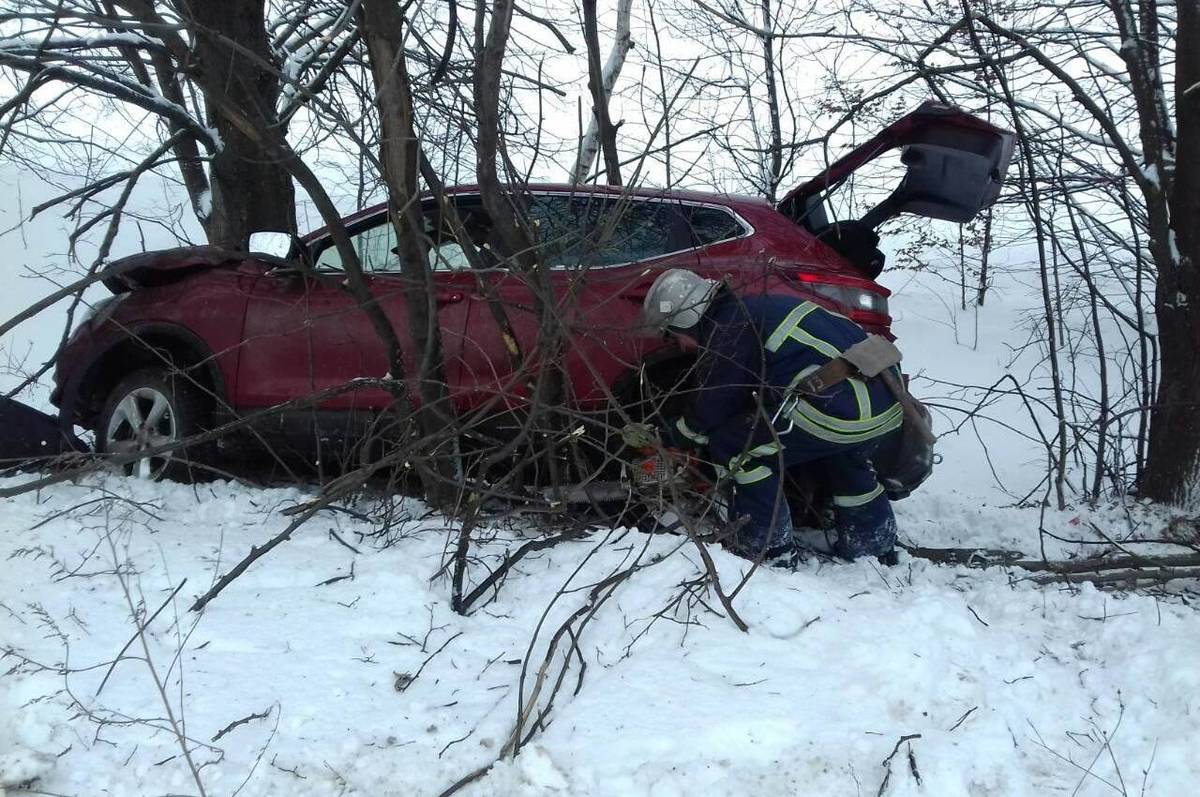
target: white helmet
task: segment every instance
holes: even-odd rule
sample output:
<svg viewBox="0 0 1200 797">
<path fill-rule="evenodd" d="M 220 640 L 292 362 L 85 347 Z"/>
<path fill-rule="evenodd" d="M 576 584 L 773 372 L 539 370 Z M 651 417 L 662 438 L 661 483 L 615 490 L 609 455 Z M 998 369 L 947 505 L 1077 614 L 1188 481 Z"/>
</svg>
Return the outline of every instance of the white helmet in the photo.
<svg viewBox="0 0 1200 797">
<path fill-rule="evenodd" d="M 659 329 L 670 327 L 685 331 L 695 326 L 707 310 L 721 285 L 720 281 L 704 278 L 690 271 L 682 269 L 671 269 L 662 273 L 650 287 L 643 305 L 643 319 L 645 323 Z"/>
</svg>

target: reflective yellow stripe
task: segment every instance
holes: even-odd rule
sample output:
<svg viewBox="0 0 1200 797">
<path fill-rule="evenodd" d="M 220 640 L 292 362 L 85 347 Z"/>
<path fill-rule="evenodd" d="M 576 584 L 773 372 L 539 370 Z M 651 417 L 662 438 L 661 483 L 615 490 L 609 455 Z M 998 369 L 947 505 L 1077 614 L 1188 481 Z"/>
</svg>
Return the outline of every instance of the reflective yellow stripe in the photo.
<svg viewBox="0 0 1200 797">
<path fill-rule="evenodd" d="M 699 445 L 708 445 L 709 439 L 706 435 L 694 431 L 689 427 L 684 418 L 680 417 L 676 422 L 676 428 L 683 436 Z"/>
<path fill-rule="evenodd" d="M 834 495 L 833 500 L 835 506 L 847 508 L 857 507 L 869 503 L 883 493 L 884 489 L 882 485 L 877 484 L 875 488 L 869 492 L 857 495 L 841 496 Z"/>
<path fill-rule="evenodd" d="M 728 467 L 729 471 L 736 471 L 752 458 L 762 457 L 776 455 L 780 453 L 782 449 L 776 442 L 769 442 L 755 447 L 732 457 L 729 462 Z"/>
<path fill-rule="evenodd" d="M 776 442 L 769 442 L 751 449 L 745 453 L 745 458 L 751 458 L 775 455 L 779 453 L 782 449 Z"/>
<path fill-rule="evenodd" d="M 742 485 L 747 485 L 755 483 L 771 476 L 772 472 L 770 468 L 766 466 L 758 466 L 747 471 L 738 471 L 734 473 L 733 478 L 736 483 Z"/>
<path fill-rule="evenodd" d="M 808 314 L 819 308 L 813 302 L 802 302 L 791 311 L 767 339 L 765 345 L 766 351 L 775 352 Z"/>
<path fill-rule="evenodd" d="M 891 408 L 877 415 L 858 420 L 843 419 L 822 412 L 805 400 L 799 400 L 793 409 L 793 418 L 800 416 L 813 423 L 823 426 L 832 431 L 849 434 L 854 434 L 871 430 L 898 417 L 902 417 L 903 409 L 899 404 L 893 404 Z"/>
<path fill-rule="evenodd" d="M 859 420 L 868 420 L 871 416 L 871 403 L 868 389 L 865 383 L 860 379 L 853 377 L 849 377 L 846 381 L 850 383 L 856 398 Z"/>
<path fill-rule="evenodd" d="M 903 421 L 903 412 L 897 413 L 893 416 L 888 413 L 877 417 L 883 417 L 887 420 L 876 428 L 858 432 L 844 432 L 834 431 L 812 421 L 800 413 L 794 412 L 792 418 L 797 427 L 816 438 L 830 442 L 845 444 L 863 442 L 875 438 L 900 427 Z"/>
<path fill-rule="evenodd" d="M 783 450 L 778 443 L 768 442 L 755 447 L 730 459 L 728 469 L 719 466 L 715 466 L 719 476 L 723 476 L 731 473 L 735 482 L 739 484 L 752 484 L 770 476 L 773 471 L 767 465 L 759 465 L 749 469 L 743 467 L 753 458 L 777 455 Z"/>
<path fill-rule="evenodd" d="M 814 336 L 798 325 L 790 331 L 787 337 L 809 347 L 831 359 L 837 358 L 842 354 L 841 350 L 825 341 Z"/>
</svg>

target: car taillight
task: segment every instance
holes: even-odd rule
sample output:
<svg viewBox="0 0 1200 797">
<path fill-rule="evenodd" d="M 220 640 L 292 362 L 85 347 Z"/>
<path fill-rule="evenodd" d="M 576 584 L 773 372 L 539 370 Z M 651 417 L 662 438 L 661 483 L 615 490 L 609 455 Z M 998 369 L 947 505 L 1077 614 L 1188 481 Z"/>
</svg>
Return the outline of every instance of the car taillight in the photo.
<svg viewBox="0 0 1200 797">
<path fill-rule="evenodd" d="M 874 282 L 853 277 L 839 275 L 802 272 L 797 278 L 807 290 L 832 301 L 846 310 L 851 319 L 862 323 L 887 325 L 890 321 L 888 302 L 890 291 Z"/>
</svg>

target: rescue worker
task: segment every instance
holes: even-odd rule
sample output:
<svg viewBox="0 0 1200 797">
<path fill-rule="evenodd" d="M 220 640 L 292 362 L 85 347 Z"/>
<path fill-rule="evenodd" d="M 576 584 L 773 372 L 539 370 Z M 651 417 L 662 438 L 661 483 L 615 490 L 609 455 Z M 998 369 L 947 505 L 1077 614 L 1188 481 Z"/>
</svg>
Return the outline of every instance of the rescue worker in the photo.
<svg viewBox="0 0 1200 797">
<path fill-rule="evenodd" d="M 749 516 L 730 547 L 747 558 L 781 564 L 793 563 L 799 554 L 794 544 L 791 512 L 782 489 L 784 471 L 800 464 L 815 463 L 832 495 L 837 536 L 833 552 L 847 560 L 872 554 L 888 565 L 895 563 L 896 526 L 889 499 L 875 474 L 870 458 L 879 446 L 896 443 L 903 420 L 903 408 L 881 378 L 845 377 L 813 396 L 796 392 L 846 364 L 844 360 L 820 371 L 867 335 L 857 324 L 812 302 L 787 295 L 736 295 L 721 283 L 678 268 L 660 274 L 645 298 L 642 317 L 651 326 L 693 338 L 701 347 L 700 384 L 689 409 L 667 432 L 676 446 L 706 449 L 718 475 L 730 477 L 734 492 L 731 519 Z"/>
</svg>

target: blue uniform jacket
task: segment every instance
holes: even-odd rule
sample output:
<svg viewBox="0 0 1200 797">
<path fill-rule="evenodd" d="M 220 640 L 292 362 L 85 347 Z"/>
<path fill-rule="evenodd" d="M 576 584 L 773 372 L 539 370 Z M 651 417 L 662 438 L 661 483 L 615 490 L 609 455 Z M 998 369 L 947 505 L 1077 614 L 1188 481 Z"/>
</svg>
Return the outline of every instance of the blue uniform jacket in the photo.
<svg viewBox="0 0 1200 797">
<path fill-rule="evenodd" d="M 724 289 L 710 307 L 699 324 L 698 338 L 702 348 L 700 388 L 678 430 L 697 443 L 707 443 L 707 433 L 753 411 L 756 406 L 755 392 L 761 395 L 767 418 L 772 418 L 795 382 L 867 336 L 856 323 L 815 303 L 787 295 L 738 296 Z M 850 444 L 872 439 L 901 426 L 902 410 L 881 379 L 850 378 L 820 396 L 809 396 L 798 402 L 788 418 L 780 418 L 777 429 L 791 421 L 802 430 L 825 441 Z"/>
</svg>

